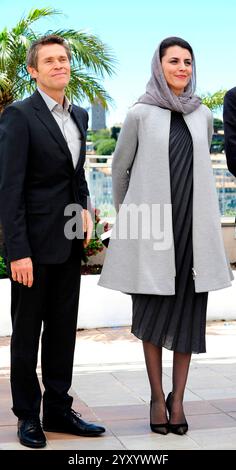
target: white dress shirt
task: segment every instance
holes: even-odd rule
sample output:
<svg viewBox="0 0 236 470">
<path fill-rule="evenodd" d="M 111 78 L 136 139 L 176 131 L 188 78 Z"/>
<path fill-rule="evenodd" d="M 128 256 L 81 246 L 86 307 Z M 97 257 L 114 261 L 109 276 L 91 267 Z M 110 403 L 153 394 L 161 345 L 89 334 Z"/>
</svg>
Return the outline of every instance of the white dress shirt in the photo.
<svg viewBox="0 0 236 470">
<path fill-rule="evenodd" d="M 44 100 L 49 109 L 57 123 L 66 141 L 72 156 L 73 164 L 75 169 L 78 162 L 80 153 L 81 143 L 81 134 L 76 124 L 72 118 L 70 114 L 71 110 L 71 105 L 69 101 L 65 95 L 65 97 L 63 106 L 58 103 L 39 88 L 38 87 L 38 91 Z"/>
</svg>

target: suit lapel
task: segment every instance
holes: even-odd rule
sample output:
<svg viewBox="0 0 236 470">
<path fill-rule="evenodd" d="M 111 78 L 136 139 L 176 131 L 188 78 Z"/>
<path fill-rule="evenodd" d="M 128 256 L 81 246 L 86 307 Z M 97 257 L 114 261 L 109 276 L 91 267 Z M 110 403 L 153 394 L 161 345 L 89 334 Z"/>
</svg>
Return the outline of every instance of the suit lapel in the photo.
<svg viewBox="0 0 236 470">
<path fill-rule="evenodd" d="M 81 156 L 83 148 L 83 142 L 86 136 L 86 132 L 83 126 L 83 124 L 79 113 L 73 105 L 72 108 L 71 114 L 72 118 L 75 122 L 78 127 L 81 134 L 81 142 L 80 155 L 75 169 L 76 173 L 80 167 L 82 159 L 81 160 Z"/>
<path fill-rule="evenodd" d="M 43 99 L 37 90 L 31 97 L 35 111 L 42 124 L 46 126 L 52 137 L 57 141 L 65 155 L 68 157 L 73 167 L 72 156 L 66 141 L 56 121 L 52 115 Z"/>
<path fill-rule="evenodd" d="M 81 135 L 81 139 L 82 141 L 85 137 L 85 130 L 82 124 L 81 119 L 79 115 L 79 112 L 74 108 L 76 107 L 72 106 L 72 110 L 71 113 L 72 117 L 76 123 L 80 131 Z"/>
</svg>

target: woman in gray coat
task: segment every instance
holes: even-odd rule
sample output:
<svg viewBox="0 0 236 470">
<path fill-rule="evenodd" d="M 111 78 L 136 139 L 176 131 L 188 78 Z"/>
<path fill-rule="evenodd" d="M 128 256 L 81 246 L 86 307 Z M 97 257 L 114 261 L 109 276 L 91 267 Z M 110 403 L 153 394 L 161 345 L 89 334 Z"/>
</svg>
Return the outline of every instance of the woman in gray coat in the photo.
<svg viewBox="0 0 236 470">
<path fill-rule="evenodd" d="M 209 152 L 212 134 L 212 114 L 195 94 L 195 61 L 191 46 L 183 39 L 172 37 L 163 40 L 155 52 L 152 62 L 152 75 L 147 85 L 146 92 L 130 110 L 125 121 L 117 144 L 112 167 L 114 204 L 118 213 L 99 283 L 102 286 L 132 294 L 133 308 L 132 333 L 142 340 L 151 389 L 150 424 L 152 431 L 163 434 L 170 431 L 181 435 L 187 432 L 188 427 L 183 408 L 183 400 L 190 362 L 191 354 L 205 352 L 205 334 L 208 291 L 230 286 L 232 277 L 226 258 L 222 238 L 218 203 Z M 162 347 L 173 350 L 173 387 L 165 402 L 162 384 Z M 169 423 L 167 417 L 167 409 L 169 413 Z"/>
</svg>

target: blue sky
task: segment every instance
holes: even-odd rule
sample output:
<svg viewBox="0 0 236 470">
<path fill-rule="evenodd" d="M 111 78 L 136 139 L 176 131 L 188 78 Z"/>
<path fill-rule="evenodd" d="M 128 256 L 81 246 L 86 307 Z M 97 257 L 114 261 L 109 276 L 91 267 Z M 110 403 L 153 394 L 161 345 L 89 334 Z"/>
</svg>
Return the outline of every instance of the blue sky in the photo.
<svg viewBox="0 0 236 470">
<path fill-rule="evenodd" d="M 199 0 L 195 3 L 188 0 L 118 0 L 114 1 L 108 0 L 59 0 L 55 1 L 45 0 L 1 0 L 0 30 L 5 26 L 11 28 L 20 17 L 32 8 L 53 7 L 61 10 L 65 16 L 58 17 L 35 24 L 35 28 L 42 34 L 47 30 L 59 27 L 83 29 L 98 35 L 106 43 L 111 47 L 118 62 L 116 76 L 105 79 L 104 85 L 114 100 L 116 105 L 109 110 L 107 117 L 108 126 L 123 120 L 129 106 L 143 93 L 150 74 L 150 64 L 155 48 L 162 39 L 168 36 L 180 36 L 190 42 L 195 53 L 197 69 L 197 89 L 198 93 L 214 92 L 221 88 L 228 89 L 236 85 L 236 63 L 235 54 L 236 32 L 236 0 Z"/>
</svg>

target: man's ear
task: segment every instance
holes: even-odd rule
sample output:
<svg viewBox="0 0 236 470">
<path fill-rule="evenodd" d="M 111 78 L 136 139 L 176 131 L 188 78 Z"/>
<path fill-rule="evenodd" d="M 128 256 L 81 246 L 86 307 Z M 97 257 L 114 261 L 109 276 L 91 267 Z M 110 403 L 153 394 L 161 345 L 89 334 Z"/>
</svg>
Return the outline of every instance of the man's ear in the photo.
<svg viewBox="0 0 236 470">
<path fill-rule="evenodd" d="M 27 66 L 27 70 L 29 74 L 30 74 L 33 79 L 36 79 L 38 74 L 37 70 L 35 68 L 31 66 Z"/>
</svg>

